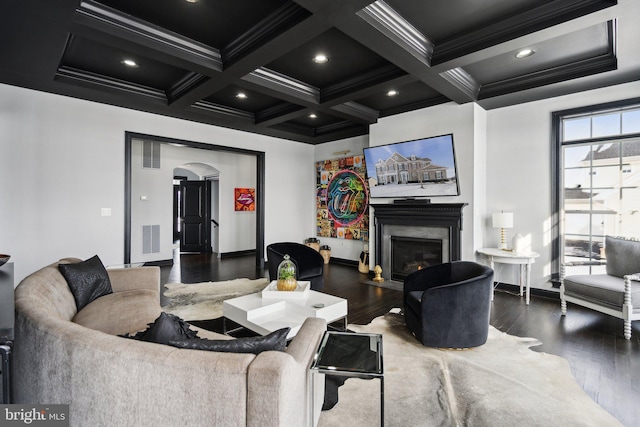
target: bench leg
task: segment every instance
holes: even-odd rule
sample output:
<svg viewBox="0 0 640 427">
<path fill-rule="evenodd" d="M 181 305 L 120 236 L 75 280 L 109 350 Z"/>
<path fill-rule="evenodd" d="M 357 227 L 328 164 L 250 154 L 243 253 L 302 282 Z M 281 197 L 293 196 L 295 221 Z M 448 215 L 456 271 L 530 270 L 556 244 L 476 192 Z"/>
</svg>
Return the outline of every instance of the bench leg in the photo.
<svg viewBox="0 0 640 427">
<path fill-rule="evenodd" d="M 624 335 L 625 339 L 630 340 L 631 336 L 631 320 L 624 320 Z"/>
</svg>

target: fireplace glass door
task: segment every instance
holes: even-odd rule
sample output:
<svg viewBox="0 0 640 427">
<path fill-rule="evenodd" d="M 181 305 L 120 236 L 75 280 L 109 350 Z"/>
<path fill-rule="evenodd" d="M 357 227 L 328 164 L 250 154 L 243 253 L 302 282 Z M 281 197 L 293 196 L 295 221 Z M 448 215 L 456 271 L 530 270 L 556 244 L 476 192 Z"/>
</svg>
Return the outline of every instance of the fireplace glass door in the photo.
<svg viewBox="0 0 640 427">
<path fill-rule="evenodd" d="M 420 238 L 391 236 L 391 280 L 402 281 L 410 274 L 420 269 L 443 262 L 442 253 L 442 240 L 438 239 L 426 239 Z"/>
</svg>

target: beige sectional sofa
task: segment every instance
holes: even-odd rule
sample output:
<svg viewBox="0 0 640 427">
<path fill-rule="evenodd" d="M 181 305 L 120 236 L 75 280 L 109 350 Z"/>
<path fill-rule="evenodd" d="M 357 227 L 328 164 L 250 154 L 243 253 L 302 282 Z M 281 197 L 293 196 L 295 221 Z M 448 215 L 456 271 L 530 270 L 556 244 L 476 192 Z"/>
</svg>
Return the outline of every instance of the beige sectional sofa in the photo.
<svg viewBox="0 0 640 427">
<path fill-rule="evenodd" d="M 77 312 L 73 295 L 55 263 L 36 272 L 24 279 L 16 289 L 16 336 L 14 354 L 14 389 L 15 403 L 70 404 L 70 426 L 190 426 L 301 426 L 307 424 L 309 390 L 307 384 L 308 369 L 326 326 L 322 319 L 308 319 L 284 352 L 268 350 L 257 355 L 190 350 L 125 338 L 116 335 L 143 330 L 161 314 L 159 299 L 159 268 L 147 267 L 112 270 L 108 272 L 114 293 L 98 298 Z M 199 329 L 198 336 L 217 339 L 228 337 Z M 316 401 L 322 398 L 321 393 L 316 393 Z M 60 262 L 78 262 L 72 258 Z"/>
</svg>

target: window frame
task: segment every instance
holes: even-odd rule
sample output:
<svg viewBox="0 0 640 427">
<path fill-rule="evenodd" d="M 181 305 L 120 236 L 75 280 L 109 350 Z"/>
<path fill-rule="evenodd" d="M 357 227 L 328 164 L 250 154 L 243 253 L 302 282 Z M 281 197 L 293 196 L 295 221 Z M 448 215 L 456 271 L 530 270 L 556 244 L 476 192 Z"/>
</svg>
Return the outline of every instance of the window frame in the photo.
<svg viewBox="0 0 640 427">
<path fill-rule="evenodd" d="M 567 146 L 610 141 L 612 139 L 623 140 L 640 138 L 640 132 L 626 134 L 612 135 L 591 138 L 571 140 L 563 144 L 562 125 L 563 119 L 571 116 L 604 114 L 608 111 L 624 109 L 636 105 L 640 107 L 640 97 L 622 100 L 552 112 L 551 131 L 552 148 L 551 153 L 551 181 L 552 185 L 551 216 L 551 261 L 552 281 L 557 282 L 559 279 L 560 265 L 562 258 L 561 214 L 563 189 L 563 161 L 562 152 L 563 146 Z"/>
</svg>

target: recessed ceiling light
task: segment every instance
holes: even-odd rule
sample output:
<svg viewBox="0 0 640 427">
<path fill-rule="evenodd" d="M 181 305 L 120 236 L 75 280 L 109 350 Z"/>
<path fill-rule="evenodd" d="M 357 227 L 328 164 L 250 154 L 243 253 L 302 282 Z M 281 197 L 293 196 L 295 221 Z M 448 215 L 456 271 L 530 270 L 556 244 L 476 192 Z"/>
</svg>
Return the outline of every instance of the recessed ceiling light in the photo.
<svg viewBox="0 0 640 427">
<path fill-rule="evenodd" d="M 318 64 L 322 64 L 327 62 L 328 61 L 328 57 L 326 55 L 322 54 L 317 54 L 313 59 L 314 62 Z"/>
<path fill-rule="evenodd" d="M 197 0 L 185 0 L 186 2 L 191 3 L 196 3 L 199 1 Z"/>
<path fill-rule="evenodd" d="M 138 65 L 134 60 L 130 59 L 125 59 L 121 61 L 122 64 L 133 68 L 138 67 Z"/>
<path fill-rule="evenodd" d="M 387 96 L 395 96 L 399 94 L 400 93 L 396 90 L 390 90 L 387 92 Z"/>
<path fill-rule="evenodd" d="M 528 48 L 527 49 L 523 49 L 517 52 L 515 55 L 516 58 L 521 59 L 531 56 L 536 52 L 532 49 Z"/>
<path fill-rule="evenodd" d="M 246 93 L 240 92 L 236 94 L 236 97 L 239 99 L 246 99 L 247 97 Z"/>
<path fill-rule="evenodd" d="M 313 113 L 311 115 L 310 113 L 308 117 L 312 119 L 316 119 L 317 117 L 317 115 Z"/>
</svg>

